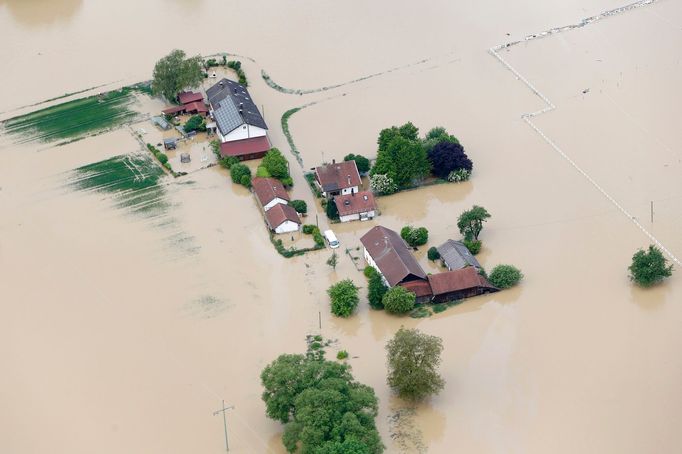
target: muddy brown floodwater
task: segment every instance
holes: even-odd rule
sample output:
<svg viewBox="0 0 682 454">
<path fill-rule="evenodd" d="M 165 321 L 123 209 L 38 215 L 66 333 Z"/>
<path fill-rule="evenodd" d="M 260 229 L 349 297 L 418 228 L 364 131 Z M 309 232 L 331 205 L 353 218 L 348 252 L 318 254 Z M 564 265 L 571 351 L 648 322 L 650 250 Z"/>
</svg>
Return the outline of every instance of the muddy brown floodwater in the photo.
<svg viewBox="0 0 682 454">
<path fill-rule="evenodd" d="M 634 288 L 625 273 L 632 253 L 655 238 L 675 257 L 682 257 L 682 132 L 681 81 L 682 3 L 663 0 L 582 27 L 499 50 L 497 54 L 557 107 L 532 119 L 537 131 L 520 117 L 546 105 L 487 49 L 622 6 L 618 0 L 433 2 L 300 0 L 295 2 L 176 0 L 98 2 L 94 0 L 0 0 L 1 119 L 6 119 L 36 103 L 92 87 L 113 88 L 148 78 L 155 61 L 174 47 L 205 54 L 223 51 L 241 55 L 254 98 L 264 106 L 273 144 L 288 154 L 296 185 L 292 195 L 315 204 L 279 125 L 282 112 L 316 101 L 290 118 L 290 128 L 305 168 L 352 152 L 374 156 L 379 129 L 411 120 L 424 131 L 441 124 L 460 139 L 476 167 L 469 183 L 435 186 L 378 199 L 383 214 L 375 221 L 332 226 L 346 249 L 335 272 L 325 265 L 329 250 L 287 260 L 274 251 L 252 196 L 217 167 L 174 180 L 144 169 L 149 162 L 128 127 L 58 147 L 42 143 L 17 144 L 0 134 L 0 357 L 4 360 L 0 382 L 0 451 L 8 453 L 224 453 L 222 418 L 212 415 L 223 400 L 236 407 L 227 413 L 231 453 L 282 453 L 281 425 L 265 418 L 258 373 L 281 352 L 303 352 L 305 334 L 318 332 L 335 341 L 328 355 L 347 349 L 355 377 L 374 388 L 381 402 L 377 423 L 389 453 L 605 453 L 680 452 L 682 448 L 681 265 L 671 279 L 650 291 Z M 482 264 L 514 263 L 527 278 L 515 289 L 476 298 L 425 319 L 397 318 L 368 310 L 364 294 L 359 312 L 347 320 L 330 317 L 324 289 L 346 276 L 366 285 L 353 260 L 362 234 L 376 223 L 397 229 L 408 223 L 430 228 L 430 246 L 456 236 L 456 215 L 473 204 L 483 205 L 493 214 L 483 233 Z M 442 373 L 448 384 L 441 394 L 414 408 L 392 397 L 385 383 L 384 344 L 402 324 L 444 338 Z M 117 183 L 129 189 L 112 193 L 98 183 L 107 170 L 133 166 L 139 179 Z M 311 93 L 296 95 L 274 91 L 259 76 L 262 69 L 280 86 Z M 158 100 L 135 104 L 140 111 L 158 110 Z M 430 271 L 423 249 L 416 256 Z"/>
</svg>

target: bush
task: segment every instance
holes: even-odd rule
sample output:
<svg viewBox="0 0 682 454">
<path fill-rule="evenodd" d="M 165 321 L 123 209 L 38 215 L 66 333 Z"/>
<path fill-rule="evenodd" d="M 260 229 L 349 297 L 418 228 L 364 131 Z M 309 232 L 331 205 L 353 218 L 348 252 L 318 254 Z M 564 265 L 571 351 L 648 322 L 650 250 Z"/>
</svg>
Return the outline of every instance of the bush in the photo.
<svg viewBox="0 0 682 454">
<path fill-rule="evenodd" d="M 294 183 L 292 178 L 289 176 L 281 179 L 280 180 L 285 187 L 289 187 L 289 188 L 293 187 Z"/>
<path fill-rule="evenodd" d="M 503 289 L 509 288 L 517 284 L 523 277 L 523 275 L 519 269 L 511 265 L 496 265 L 491 272 L 489 276 L 489 280 L 492 285 L 498 288 Z"/>
<path fill-rule="evenodd" d="M 649 287 L 663 280 L 663 279 L 671 276 L 673 269 L 672 265 L 667 265 L 667 261 L 660 249 L 651 244 L 647 251 L 639 250 L 632 256 L 632 263 L 628 269 L 630 272 L 630 279 L 637 284 L 643 287 Z"/>
<path fill-rule="evenodd" d="M 317 226 L 310 224 L 304 224 L 302 228 L 302 232 L 305 234 L 312 234 L 317 228 L 318 230 Z"/>
<path fill-rule="evenodd" d="M 160 152 L 155 155 L 160 162 L 165 165 L 168 161 L 168 156 L 164 153 Z"/>
<path fill-rule="evenodd" d="M 440 254 L 436 247 L 432 247 L 428 249 L 427 256 L 429 260 L 434 261 L 440 259 Z"/>
<path fill-rule="evenodd" d="M 313 232 L 313 238 L 315 243 L 317 247 L 323 247 L 325 246 L 325 242 L 323 237 L 318 228 L 317 230 Z"/>
<path fill-rule="evenodd" d="M 219 162 L 221 166 L 227 169 L 230 169 L 233 165 L 238 164 L 240 163 L 239 159 L 235 157 L 231 156 L 223 158 L 222 157 L 219 161 Z"/>
<path fill-rule="evenodd" d="M 268 172 L 271 176 L 280 180 L 284 178 L 289 177 L 288 162 L 281 152 L 277 148 L 273 148 L 267 152 L 263 158 L 261 164 Z"/>
<path fill-rule="evenodd" d="M 205 121 L 203 117 L 199 115 L 194 115 L 184 124 L 183 129 L 187 132 L 195 131 L 204 132 L 206 131 L 206 126 Z"/>
<path fill-rule="evenodd" d="M 436 144 L 428 153 L 428 158 L 431 163 L 433 175 L 443 179 L 447 178 L 452 172 L 460 169 L 464 169 L 470 172 L 473 166 L 471 160 L 467 157 L 461 144 L 448 141 L 443 141 Z"/>
<path fill-rule="evenodd" d="M 396 286 L 388 290 L 383 297 L 382 302 L 386 311 L 393 314 L 404 314 L 411 311 L 414 307 L 416 298 L 415 294 L 400 286 Z"/>
<path fill-rule="evenodd" d="M 369 171 L 370 167 L 370 160 L 365 157 L 361 155 L 349 154 L 344 157 L 344 161 L 351 161 L 351 160 L 355 161 L 358 169 L 359 173 L 365 173 Z"/>
<path fill-rule="evenodd" d="M 240 184 L 248 188 L 251 188 L 251 175 L 249 174 L 245 174 L 241 176 L 240 180 Z"/>
<path fill-rule="evenodd" d="M 302 214 L 306 214 L 307 212 L 307 205 L 305 201 L 301 200 L 293 200 L 289 202 L 290 206 L 295 209 L 298 213 Z"/>
<path fill-rule="evenodd" d="M 370 267 L 374 272 L 369 276 L 368 293 L 368 299 L 370 307 L 373 309 L 379 310 L 384 309 L 383 300 L 384 296 L 388 290 L 388 288 L 384 283 L 380 274 Z"/>
<path fill-rule="evenodd" d="M 346 350 L 342 350 L 337 353 L 337 358 L 338 360 L 342 360 L 348 358 L 349 355 L 347 351 Z"/>
<path fill-rule="evenodd" d="M 477 255 L 480 251 L 482 245 L 481 241 L 475 240 L 468 240 L 464 239 L 463 243 L 467 248 L 472 255 Z"/>
<path fill-rule="evenodd" d="M 369 279 L 373 275 L 377 274 L 377 273 L 376 269 L 368 265 L 363 269 L 363 273 L 365 277 Z"/>
<path fill-rule="evenodd" d="M 267 169 L 261 165 L 257 167 L 256 173 L 256 177 L 265 178 L 270 178 L 271 176 Z"/>
<path fill-rule="evenodd" d="M 251 173 L 250 168 L 243 164 L 239 163 L 231 166 L 230 171 L 231 178 L 234 183 L 241 184 L 243 176 L 248 176 L 250 179 Z"/>
<path fill-rule="evenodd" d="M 341 317 L 347 317 L 351 315 L 357 306 L 359 301 L 358 294 L 358 289 L 350 279 L 345 279 L 331 286 L 327 291 L 331 301 L 331 312 L 335 315 Z"/>
<path fill-rule="evenodd" d="M 453 171 L 448 174 L 447 179 L 450 182 L 461 182 L 469 180 L 471 173 L 471 171 L 464 169 L 459 169 Z"/>
<path fill-rule="evenodd" d="M 415 247 L 423 245 L 427 243 L 428 239 L 428 231 L 425 227 L 414 228 L 411 226 L 406 226 L 401 229 L 400 235 L 406 242 L 409 246 Z"/>
<path fill-rule="evenodd" d="M 396 192 L 398 188 L 397 186 L 390 177 L 384 174 L 377 174 L 370 177 L 370 187 L 373 192 L 379 195 L 388 195 L 392 194 Z"/>
<path fill-rule="evenodd" d="M 173 170 L 169 162 L 167 162 L 162 165 L 168 170 L 172 172 L 173 172 Z"/>
</svg>

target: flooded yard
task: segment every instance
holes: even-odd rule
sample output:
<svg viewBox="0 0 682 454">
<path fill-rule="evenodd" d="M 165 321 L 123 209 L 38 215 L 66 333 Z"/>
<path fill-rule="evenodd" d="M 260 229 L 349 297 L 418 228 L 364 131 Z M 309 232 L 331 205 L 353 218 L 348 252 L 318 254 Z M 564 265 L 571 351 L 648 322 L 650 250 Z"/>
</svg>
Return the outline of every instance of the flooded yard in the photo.
<svg viewBox="0 0 682 454">
<path fill-rule="evenodd" d="M 238 1 L 229 7 L 218 0 L 160 0 L 103 4 L 91 1 L 0 0 L 0 25 L 12 46 L 3 46 L 0 79 L 10 89 L 0 102 L 0 167 L 0 354 L 6 361 L 0 384 L 5 411 L 0 414 L 0 451 L 15 453 L 221 452 L 225 451 L 222 418 L 213 415 L 223 401 L 236 407 L 227 413 L 230 453 L 283 453 L 280 424 L 266 418 L 258 374 L 278 354 L 304 352 L 307 333 L 334 340 L 327 357 L 347 349 L 355 378 L 374 388 L 380 401 L 377 424 L 388 453 L 628 453 L 681 451 L 682 365 L 678 349 L 682 316 L 682 265 L 664 284 L 645 291 L 629 283 L 626 270 L 634 251 L 656 239 L 676 258 L 682 257 L 682 166 L 679 91 L 682 6 L 664 0 L 579 28 L 502 49 L 499 55 L 557 107 L 531 119 L 534 129 L 521 116 L 544 108 L 544 101 L 487 49 L 620 6 L 616 0 L 572 1 L 559 6 L 536 1 L 459 4 L 442 0 L 415 8 L 409 3 L 343 4 L 328 1 L 293 4 Z M 199 169 L 215 158 L 203 135 L 168 154 L 174 169 L 182 151 L 193 154 L 189 174 L 175 179 L 161 168 L 142 143 L 160 144 L 167 135 L 141 116 L 158 113 L 165 103 L 135 94 L 97 100 L 99 93 L 148 79 L 154 62 L 173 46 L 155 37 L 161 29 L 186 26 L 188 20 L 202 24 L 203 33 L 172 44 L 192 53 L 228 52 L 243 63 L 252 96 L 263 110 L 272 143 L 287 155 L 295 184 L 290 197 L 307 201 L 309 213 L 303 222 L 333 229 L 341 243 L 336 269 L 325 264 L 333 252 L 329 248 L 286 259 L 275 251 L 253 195 L 219 166 Z M 360 237 L 375 224 L 398 230 L 407 224 L 429 228 L 429 242 L 415 254 L 428 273 L 440 268 L 425 257 L 428 248 L 459 237 L 456 216 L 476 203 L 493 214 L 482 232 L 483 249 L 477 258 L 486 269 L 509 262 L 523 270 L 525 281 L 511 290 L 473 298 L 426 318 L 395 317 L 368 308 Z M 374 158 L 379 130 L 411 120 L 422 132 L 439 125 L 458 137 L 475 166 L 470 182 L 436 185 L 378 198 L 381 215 L 372 221 L 330 224 L 303 177 L 303 171 L 353 152 Z M 443 392 L 415 408 L 393 397 L 386 383 L 385 344 L 400 326 L 413 327 L 443 338 Z M 360 287 L 361 303 L 355 316 L 343 320 L 330 315 L 326 288 L 347 277 Z M 303 162 L 300 166 L 281 127 L 282 114 L 305 105 L 288 118 L 289 131 Z M 312 245 L 310 235 L 282 235 L 285 244 Z M 42 101 L 101 85 L 89 92 L 30 107 Z M 224 20 L 235 13 L 251 20 Z M 126 22 L 125 35 L 114 31 Z"/>
</svg>

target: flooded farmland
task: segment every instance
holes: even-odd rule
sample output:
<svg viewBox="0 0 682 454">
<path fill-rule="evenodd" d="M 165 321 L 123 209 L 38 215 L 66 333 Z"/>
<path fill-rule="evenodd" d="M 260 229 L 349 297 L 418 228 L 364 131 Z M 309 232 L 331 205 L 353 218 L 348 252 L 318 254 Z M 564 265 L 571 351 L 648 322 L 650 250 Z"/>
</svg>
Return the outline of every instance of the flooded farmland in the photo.
<svg viewBox="0 0 682 454">
<path fill-rule="evenodd" d="M 213 415 L 222 400 L 236 407 L 227 414 L 231 453 L 283 453 L 281 425 L 265 417 L 259 373 L 278 354 L 304 352 L 306 333 L 334 339 L 328 357 L 347 349 L 355 378 L 374 388 L 380 400 L 378 427 L 388 453 L 604 453 L 679 452 L 682 363 L 677 347 L 682 339 L 682 266 L 662 285 L 645 291 L 629 284 L 626 269 L 633 252 L 657 239 L 675 258 L 682 257 L 682 140 L 680 97 L 682 5 L 662 0 L 578 28 L 525 42 L 525 36 L 570 24 L 623 5 L 616 0 L 550 2 L 429 2 L 418 7 L 408 2 L 222 2 L 218 0 L 169 0 L 98 2 L 91 0 L 0 0 L 2 47 L 0 121 L 25 115 L 0 126 L 0 356 L 6 360 L 1 376 L 0 452 L 17 453 L 225 452 L 222 418 Z M 134 134 L 143 127 L 156 144 L 159 134 L 144 117 L 164 104 L 141 95 L 117 101 L 90 130 L 75 122 L 78 141 L 61 134 L 70 124 L 41 123 L 35 112 L 149 79 L 154 62 L 175 47 L 206 55 L 221 51 L 239 55 L 250 82 L 249 88 L 269 124 L 271 142 L 288 156 L 295 184 L 292 196 L 316 206 L 301 171 L 352 152 L 375 157 L 377 134 L 382 128 L 411 121 L 424 133 L 433 126 L 444 126 L 462 142 L 475 167 L 470 182 L 427 187 L 377 199 L 382 215 L 373 221 L 332 225 L 343 246 L 336 271 L 326 265 L 329 249 L 285 260 L 272 246 L 253 196 L 217 166 L 174 179 L 157 166 Z M 429 227 L 429 246 L 457 237 L 456 216 L 476 203 L 493 214 L 483 233 L 482 266 L 513 262 L 526 276 L 515 289 L 478 297 L 423 319 L 399 318 L 368 309 L 363 287 L 360 309 L 349 320 L 331 317 L 325 289 L 345 277 L 365 288 L 359 238 L 375 224 L 397 229 L 406 224 Z M 443 393 L 414 408 L 396 399 L 387 388 L 384 344 L 402 324 L 443 338 Z M 498 54 L 557 108 L 525 121 L 521 116 L 545 108 L 544 100 L 488 51 L 492 46 L 522 40 Z M 283 112 L 302 106 L 287 122 L 302 164 L 292 154 L 280 123 Z M 160 38 L 164 31 L 186 28 L 188 23 L 201 24 L 202 33 Z M 423 247 L 417 259 L 431 272 Z M 322 210 L 317 208 L 321 228 L 328 226 Z M 261 78 L 263 71 L 281 90 Z"/>
</svg>

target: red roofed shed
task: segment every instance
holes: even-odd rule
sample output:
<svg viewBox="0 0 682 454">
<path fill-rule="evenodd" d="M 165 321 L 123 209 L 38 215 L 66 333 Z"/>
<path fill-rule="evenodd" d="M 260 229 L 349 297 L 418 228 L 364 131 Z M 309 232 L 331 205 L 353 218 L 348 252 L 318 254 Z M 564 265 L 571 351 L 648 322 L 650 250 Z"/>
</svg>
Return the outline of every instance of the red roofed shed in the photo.
<svg viewBox="0 0 682 454">
<path fill-rule="evenodd" d="M 486 278 L 480 275 L 475 267 L 468 267 L 427 276 L 430 285 L 434 296 L 434 302 L 445 302 L 479 295 L 487 293 L 497 292 L 499 290 L 488 282 Z"/>
<path fill-rule="evenodd" d="M 242 160 L 249 160 L 261 158 L 270 150 L 271 146 L 267 136 L 261 136 L 252 138 L 245 139 L 221 143 L 220 148 L 220 153 L 222 157 L 234 156 Z"/>
<path fill-rule="evenodd" d="M 179 102 L 182 104 L 187 104 L 195 102 L 203 102 L 203 95 L 200 93 L 190 92 L 180 92 L 177 97 Z"/>
</svg>

